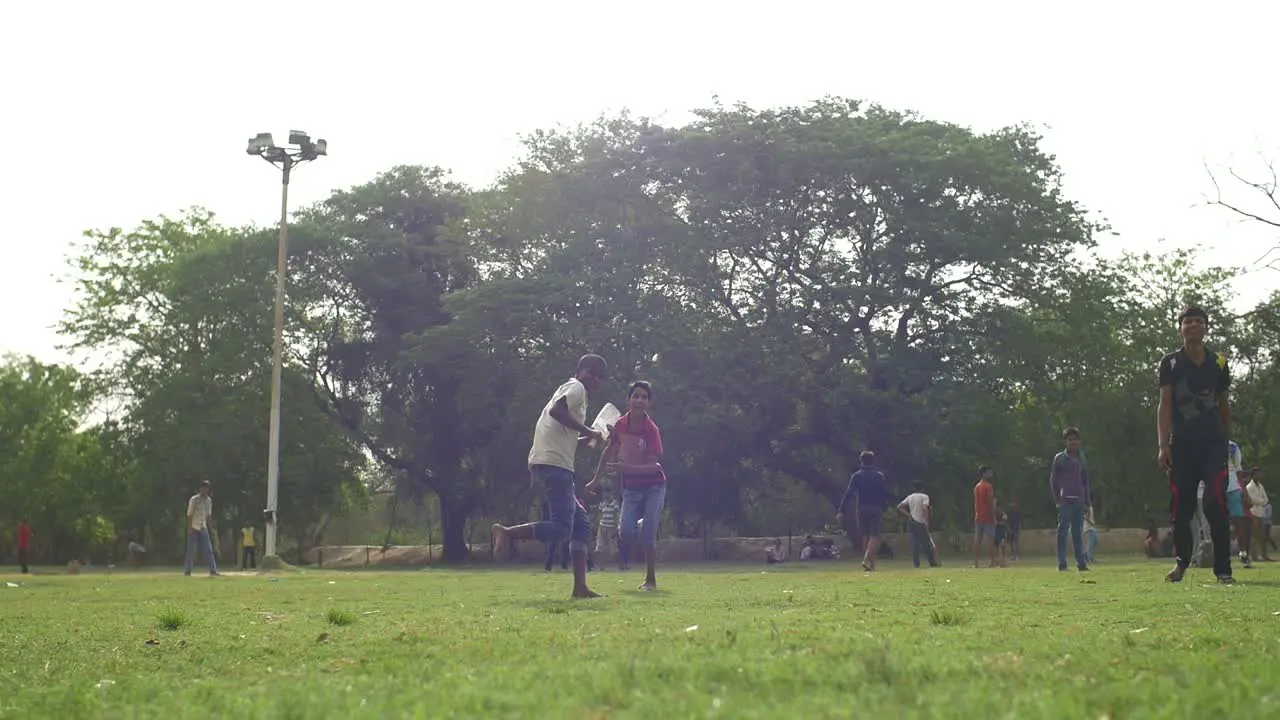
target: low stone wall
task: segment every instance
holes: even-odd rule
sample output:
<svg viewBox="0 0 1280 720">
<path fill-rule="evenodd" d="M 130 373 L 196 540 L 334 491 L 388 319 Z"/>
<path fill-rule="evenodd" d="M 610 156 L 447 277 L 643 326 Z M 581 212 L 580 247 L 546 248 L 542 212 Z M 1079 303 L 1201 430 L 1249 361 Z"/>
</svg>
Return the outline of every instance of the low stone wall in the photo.
<svg viewBox="0 0 1280 720">
<path fill-rule="evenodd" d="M 370 566 L 415 566 L 432 564 L 442 558 L 442 546 L 392 546 L 384 550 L 375 546 L 326 546 L 312 549 L 305 555 L 308 563 L 329 568 L 354 568 Z M 659 541 L 659 559 L 667 563 L 691 563 L 713 561 L 763 563 L 766 549 L 775 538 L 726 537 L 710 539 L 665 539 Z M 1102 555 L 1142 555 L 1146 531 L 1141 529 L 1099 529 L 1098 553 Z M 1023 530 L 1020 540 L 1020 554 L 1027 556 L 1052 556 L 1056 554 L 1056 530 Z M 968 557 L 972 550 L 972 536 L 936 532 L 933 539 L 942 557 Z M 526 541 L 515 543 L 517 563 L 543 563 L 546 550 L 544 544 Z M 897 559 L 910 559 L 911 538 L 906 533 L 887 533 L 882 537 L 892 548 Z M 488 543 L 471 545 L 471 559 L 476 562 L 491 561 Z M 780 538 L 791 559 L 797 559 L 804 537 L 792 537 L 788 549 L 788 538 Z M 598 564 L 616 561 L 616 549 L 594 555 Z M 852 555 L 850 544 L 842 537 L 834 538 L 844 557 Z"/>
</svg>

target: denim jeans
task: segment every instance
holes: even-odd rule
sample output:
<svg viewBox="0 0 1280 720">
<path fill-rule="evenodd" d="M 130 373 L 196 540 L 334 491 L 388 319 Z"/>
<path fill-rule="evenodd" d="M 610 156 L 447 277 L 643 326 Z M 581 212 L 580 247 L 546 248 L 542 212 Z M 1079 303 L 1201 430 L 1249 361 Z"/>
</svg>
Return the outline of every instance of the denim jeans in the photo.
<svg viewBox="0 0 1280 720">
<path fill-rule="evenodd" d="M 920 567 L 920 556 L 922 549 L 925 553 L 930 567 L 938 566 L 934 552 L 934 548 L 926 525 L 913 520 L 908 520 L 912 543 L 912 559 L 915 568 Z"/>
<path fill-rule="evenodd" d="M 184 574 L 190 575 L 195 560 L 198 548 L 206 557 L 210 574 L 216 574 L 218 570 L 213 550 L 210 533 L 207 527 L 189 532 L 184 569 Z"/>
<path fill-rule="evenodd" d="M 1057 554 L 1059 567 L 1066 567 L 1067 563 L 1066 556 L 1067 535 L 1070 531 L 1077 567 L 1087 567 L 1082 534 L 1085 509 L 1083 503 L 1067 501 L 1058 507 Z"/>
<path fill-rule="evenodd" d="M 544 495 L 544 507 L 548 509 L 550 519 L 533 523 L 534 538 L 541 543 L 555 544 L 568 539 L 570 551 L 580 550 L 585 552 L 591 535 L 590 520 L 585 509 L 577 501 L 575 491 L 575 475 L 571 470 L 549 465 L 534 465 L 531 469 L 542 483 Z"/>
<path fill-rule="evenodd" d="M 636 536 L 638 519 L 644 518 L 641 536 L 642 548 L 656 549 L 656 535 L 660 523 L 665 500 L 666 484 L 659 484 L 624 489 L 621 512 L 620 551 L 622 557 L 629 558 L 630 548 Z"/>
</svg>

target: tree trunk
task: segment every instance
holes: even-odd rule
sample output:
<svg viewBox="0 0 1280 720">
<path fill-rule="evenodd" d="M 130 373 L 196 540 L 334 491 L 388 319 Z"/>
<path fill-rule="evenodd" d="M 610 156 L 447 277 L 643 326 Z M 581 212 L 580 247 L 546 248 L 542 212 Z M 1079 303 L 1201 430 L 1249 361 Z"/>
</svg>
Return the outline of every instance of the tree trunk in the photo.
<svg viewBox="0 0 1280 720">
<path fill-rule="evenodd" d="M 466 535 L 466 523 L 470 509 L 463 499 L 450 492 L 442 492 L 438 494 L 442 527 L 443 547 L 442 561 L 447 564 L 462 563 L 469 559 L 469 554 Z"/>
</svg>

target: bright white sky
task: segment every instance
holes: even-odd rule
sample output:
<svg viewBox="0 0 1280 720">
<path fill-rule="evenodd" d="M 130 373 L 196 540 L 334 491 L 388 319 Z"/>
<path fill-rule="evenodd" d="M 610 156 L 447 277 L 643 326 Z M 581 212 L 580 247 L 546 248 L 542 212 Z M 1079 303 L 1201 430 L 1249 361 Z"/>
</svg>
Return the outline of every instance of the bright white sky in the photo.
<svg viewBox="0 0 1280 720">
<path fill-rule="evenodd" d="M 5 233 L 0 237 L 0 350 L 62 360 L 53 326 L 70 297 L 58 281 L 68 249 L 84 229 L 123 226 L 199 204 L 231 223 L 273 224 L 278 206 L 278 172 L 243 151 L 249 136 L 298 128 L 328 140 L 332 156 L 300 169 L 291 187 L 295 208 L 402 163 L 440 164 L 468 183 L 484 184 L 514 160 L 520 134 L 626 107 L 674 124 L 717 95 L 759 106 L 803 103 L 827 94 L 865 98 L 984 130 L 1023 121 L 1040 124 L 1066 172 L 1071 196 L 1110 218 L 1121 237 L 1109 239 L 1105 252 L 1204 243 L 1219 251 L 1217 262 L 1248 265 L 1273 245 L 1276 236 L 1214 208 L 1196 207 L 1212 189 L 1203 164 L 1257 170 L 1261 157 L 1277 157 L 1274 39 L 1280 7 L 1264 0 L 1203 5 L 1146 1 L 1069 3 L 908 1 L 751 3 L 711 1 L 620 3 L 547 0 L 540 2 L 217 2 L 47 0 L 5 4 L 0 11 L 0 136 L 5 140 L 0 178 Z M 1280 286 L 1280 272 L 1251 274 L 1250 304 Z"/>
</svg>

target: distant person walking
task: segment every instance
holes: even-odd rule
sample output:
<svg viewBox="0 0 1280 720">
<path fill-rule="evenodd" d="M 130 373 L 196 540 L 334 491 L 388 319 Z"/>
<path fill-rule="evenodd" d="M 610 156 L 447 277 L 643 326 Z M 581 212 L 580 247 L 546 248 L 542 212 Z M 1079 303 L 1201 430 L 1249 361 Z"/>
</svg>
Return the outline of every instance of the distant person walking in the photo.
<svg viewBox="0 0 1280 720">
<path fill-rule="evenodd" d="M 574 574 L 572 598 L 592 598 L 600 596 L 587 587 L 587 545 L 591 538 L 590 518 L 576 499 L 575 462 L 578 442 L 604 441 L 604 434 L 585 425 L 589 390 L 597 389 L 608 374 L 608 365 L 600 355 L 589 354 L 579 358 L 574 376 L 558 387 L 542 410 L 535 425 L 533 440 L 528 459 L 531 474 L 542 482 L 545 504 L 550 510 L 550 520 L 509 527 L 496 523 L 492 526 L 494 554 L 498 557 L 506 557 L 511 540 L 534 540 L 545 543 L 556 543 L 568 539 Z"/>
<path fill-rule="evenodd" d="M 242 562 L 241 566 L 242 570 L 251 568 L 256 570 L 256 551 L 257 547 L 256 543 L 255 528 L 251 525 L 247 524 L 241 529 L 242 537 Z"/>
<path fill-rule="evenodd" d="M 198 492 L 189 499 L 187 506 L 187 542 L 184 575 L 190 576 L 198 549 L 206 555 L 210 577 L 219 575 L 212 542 L 212 500 L 210 496 L 210 482 L 201 480 L 198 487 Z"/>
<path fill-rule="evenodd" d="M 855 515 L 865 548 L 862 566 L 868 572 L 875 570 L 877 554 L 881 543 L 881 530 L 883 515 L 891 500 L 891 494 L 887 479 L 874 465 L 875 453 L 867 449 L 860 454 L 860 467 L 851 477 L 837 509 L 837 522 L 843 522 L 844 514 L 850 503 L 854 503 Z"/>
<path fill-rule="evenodd" d="M 1205 347 L 1204 340 L 1209 327 L 1209 317 L 1204 309 L 1190 305 L 1178 318 L 1179 331 L 1184 341 L 1182 348 L 1163 357 L 1159 365 L 1160 398 L 1157 417 L 1158 463 L 1168 474 L 1173 500 L 1174 539 L 1178 563 L 1166 576 L 1168 582 L 1181 582 L 1191 562 L 1192 546 L 1191 521 L 1196 511 L 1194 497 L 1200 483 L 1205 482 L 1204 512 L 1209 528 L 1213 549 L 1214 574 L 1221 584 L 1235 584 L 1231 565 L 1230 532 L 1225 493 L 1227 477 L 1227 446 L 1231 415 L 1228 395 L 1231 379 L 1226 356 Z"/>
<path fill-rule="evenodd" d="M 1264 561 L 1271 562 L 1268 549 L 1268 544 L 1270 532 L 1269 522 L 1272 512 L 1272 506 L 1266 491 L 1262 483 L 1262 474 L 1260 469 L 1256 467 L 1249 472 L 1251 478 L 1246 487 L 1247 492 L 1252 511 L 1251 520 L 1253 527 L 1252 537 L 1258 549 L 1257 555 Z"/>
<path fill-rule="evenodd" d="M 985 547 L 989 555 L 990 567 L 995 567 L 999 564 L 997 558 L 997 549 L 995 543 L 995 530 L 997 510 L 993 485 L 991 481 L 995 474 L 993 469 L 986 465 L 981 465 L 978 470 L 979 480 L 974 489 L 974 567 L 979 569 L 982 551 Z"/>
<path fill-rule="evenodd" d="M 914 567 L 919 568 L 921 551 L 925 552 L 929 567 L 938 567 L 934 545 L 931 535 L 931 504 L 929 496 L 924 490 L 923 482 L 915 482 L 913 488 L 914 492 L 907 496 L 898 506 L 899 511 L 907 516 L 912 543 L 912 559 Z"/>
<path fill-rule="evenodd" d="M 1020 559 L 1020 537 L 1023 519 L 1021 510 L 1018 502 L 1015 498 L 1011 503 L 1008 513 L 1008 540 L 1011 559 L 1016 560 Z"/>
<path fill-rule="evenodd" d="M 1066 551 L 1067 535 L 1070 534 L 1078 571 L 1089 571 L 1083 537 L 1083 528 L 1085 516 L 1092 501 L 1088 468 L 1081 451 L 1081 435 L 1077 427 L 1069 427 L 1062 433 L 1066 448 L 1057 454 L 1052 462 L 1050 483 L 1054 503 L 1058 511 L 1057 538 L 1057 555 L 1059 571 L 1068 570 Z"/>
<path fill-rule="evenodd" d="M 20 520 L 17 531 L 17 539 L 18 561 L 22 574 L 29 574 L 29 569 L 28 565 L 29 559 L 29 545 L 33 532 L 27 522 L 26 517 Z"/>
</svg>

